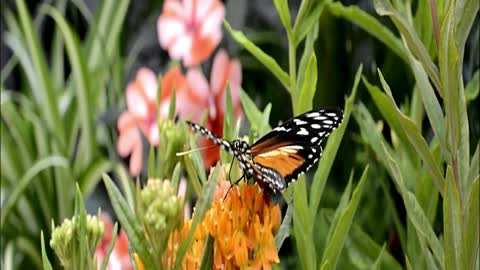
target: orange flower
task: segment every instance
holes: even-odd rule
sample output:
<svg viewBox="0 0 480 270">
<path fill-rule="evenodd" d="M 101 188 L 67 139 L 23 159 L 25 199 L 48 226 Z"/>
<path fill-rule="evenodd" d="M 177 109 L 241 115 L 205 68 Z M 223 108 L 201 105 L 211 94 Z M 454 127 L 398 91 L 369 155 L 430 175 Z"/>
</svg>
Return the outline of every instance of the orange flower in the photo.
<svg viewBox="0 0 480 270">
<path fill-rule="evenodd" d="M 157 29 L 159 41 L 162 48 L 167 49 L 172 59 L 182 59 L 184 65 L 188 67 L 197 65 L 208 58 L 219 43 L 222 37 L 222 31 L 221 26 L 224 16 L 225 11 L 222 2 L 217 0 L 204 0 L 200 1 L 194 0 L 166 0 L 163 7 L 163 11 L 157 22 Z"/>
<path fill-rule="evenodd" d="M 157 77 L 152 71 L 146 68 L 141 68 L 137 73 L 135 80 L 127 85 L 126 95 L 127 111 L 121 114 L 117 123 L 119 134 L 117 146 L 117 150 L 120 156 L 125 157 L 131 154 L 130 161 L 130 171 L 132 175 L 138 175 L 142 168 L 142 148 L 141 131 L 150 143 L 157 146 L 159 137 L 157 119 L 157 105 L 156 101 L 157 91 Z"/>
<path fill-rule="evenodd" d="M 281 220 L 281 212 L 279 206 L 272 203 L 267 195 L 256 185 L 248 185 L 234 186 L 229 192 L 224 202 L 223 198 L 230 186 L 229 182 L 221 181 L 217 190 L 214 200 L 202 223 L 197 226 L 192 245 L 188 251 L 182 265 L 184 269 L 197 269 L 201 263 L 201 259 L 206 237 L 209 233 L 214 239 L 214 269 L 270 269 L 272 264 L 280 262 L 275 245 L 274 236 L 279 228 Z M 177 231 L 177 241 L 185 238 L 191 225 L 190 220 L 184 224 L 180 237 Z M 170 249 L 173 253 L 175 249 Z"/>
</svg>

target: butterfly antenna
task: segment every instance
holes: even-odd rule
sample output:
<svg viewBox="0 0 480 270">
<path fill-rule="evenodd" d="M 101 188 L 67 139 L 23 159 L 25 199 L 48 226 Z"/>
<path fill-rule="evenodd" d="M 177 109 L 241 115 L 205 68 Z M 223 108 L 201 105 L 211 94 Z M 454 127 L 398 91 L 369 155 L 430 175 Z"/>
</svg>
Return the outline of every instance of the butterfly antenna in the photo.
<svg viewBox="0 0 480 270">
<path fill-rule="evenodd" d="M 189 154 L 195 152 L 211 148 L 217 146 L 216 144 L 214 144 L 204 147 L 193 149 L 186 151 L 182 152 L 178 152 L 177 151 L 176 156 L 181 156 Z"/>
</svg>

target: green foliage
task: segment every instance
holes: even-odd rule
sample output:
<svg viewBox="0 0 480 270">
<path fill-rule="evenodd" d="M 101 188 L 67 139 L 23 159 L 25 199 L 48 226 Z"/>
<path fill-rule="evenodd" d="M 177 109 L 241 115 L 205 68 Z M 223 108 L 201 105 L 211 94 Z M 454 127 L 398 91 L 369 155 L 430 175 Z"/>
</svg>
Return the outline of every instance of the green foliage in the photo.
<svg viewBox="0 0 480 270">
<path fill-rule="evenodd" d="M 288 0 L 273 0 L 285 36 L 287 60 L 278 59 L 246 32 L 236 30 L 225 20 L 224 25 L 231 37 L 276 78 L 286 91 L 294 116 L 317 107 L 315 96 L 334 89 L 323 88 L 324 70 L 333 68 L 319 48 L 325 21 L 340 18 L 354 24 L 377 40 L 409 70 L 407 76 L 414 84 L 402 100 L 396 96 L 409 85 L 395 85 L 385 69 L 359 66 L 354 77 L 348 80 L 350 93 L 344 102 L 344 121 L 329 137 L 317 169 L 310 174 L 301 177 L 282 194 L 287 207 L 275 239 L 276 250 L 292 253 L 284 243 L 290 241 L 294 253 L 280 258 L 280 269 L 298 265 L 305 269 L 476 269 L 479 263 L 480 144 L 473 142 L 468 109 L 479 97 L 479 70 L 475 71 L 471 81 L 464 83 L 462 75 L 467 38 L 479 11 L 479 0 L 409 1 L 372 0 L 377 15 L 371 15 L 356 6 L 344 6 L 341 2 L 302 0 L 296 17 L 290 15 Z M 130 255 L 137 255 L 145 269 L 179 269 L 194 239 L 195 230 L 202 221 L 214 198 L 217 177 L 233 158 L 223 151 L 219 162 L 208 175 L 200 152 L 184 153 L 196 147 L 196 137 L 188 132 L 186 124 L 175 120 L 177 89 L 173 89 L 167 119 L 158 119 L 160 144 L 157 149 L 151 148 L 148 159 L 148 178 L 169 181 L 169 190 L 141 188 L 140 178 L 134 185 L 125 168 L 116 160 L 114 132 L 96 124 L 98 114 L 119 103 L 118 98 L 123 95 L 125 66 L 119 53 L 121 45 L 119 37 L 129 4 L 128 0 L 102 1 L 97 13 L 92 16 L 79 1 L 76 6 L 88 23 L 86 39 L 81 40 L 65 17 L 65 2 L 59 0 L 55 7 L 42 5 L 36 19 L 31 19 L 24 0 L 17 0 L 15 14 L 10 10 L 3 11 L 6 25 L 5 43 L 14 53 L 2 72 L 1 103 L 1 194 L 7 196 L 1 201 L 2 269 L 58 269 L 61 259 L 54 259 L 48 238 L 55 243 L 50 224 L 58 224 L 68 217 L 77 220 L 75 266 L 80 269 L 92 268 L 91 244 L 87 243 L 88 223 L 83 197 L 87 196 L 102 176 L 109 198 L 120 224 L 128 236 Z M 248 135 L 250 143 L 271 130 L 272 108 L 285 106 L 274 101 L 259 109 L 256 99 L 241 88 L 238 95 L 250 128 Z M 347 185 L 340 188 L 342 179 L 335 179 L 335 189 L 327 185 L 344 137 L 352 138 L 355 165 L 362 171 L 361 176 L 353 173 L 359 169 L 348 167 L 345 174 L 351 174 Z M 174 256 L 167 255 L 168 239 L 181 222 L 182 204 L 177 192 L 185 177 L 188 185 L 184 198 L 195 210 L 186 236 L 178 245 Z M 242 124 L 234 119 L 232 94 L 227 83 L 223 128 L 223 137 L 228 140 L 238 139 Z M 53 45 L 48 52 L 43 52 L 36 29 L 49 16 L 54 22 Z M 207 235 L 201 258 L 201 269 L 211 269 L 215 261 L 213 236 Z M 20 89 L 5 89 L 5 79 L 17 65 L 24 75 Z M 114 247 L 117 230 L 115 223 L 112 242 L 100 269 L 106 269 L 108 258 Z M 397 236 L 399 245 L 395 254 L 387 234 Z M 233 162 L 231 181 L 240 176 L 240 169 Z M 382 218 L 368 208 L 380 205 Z M 358 126 L 358 137 L 349 121 L 352 116 Z M 119 187 L 114 182 L 107 173 L 113 173 Z M 391 21 L 390 25 L 385 24 L 378 16 Z M 370 70 L 379 76 L 371 79 Z M 377 186 L 382 196 L 375 193 Z"/>
<path fill-rule="evenodd" d="M 59 0 L 56 6 L 42 5 L 36 18 L 32 19 L 23 0 L 17 0 L 15 15 L 8 9 L 2 10 L 8 30 L 5 34 L 5 43 L 14 53 L 9 60 L 10 66 L 18 66 L 26 75 L 21 89 L 5 89 L 4 79 L 10 75 L 11 69 L 2 69 L 1 104 L 2 153 L 1 164 L 2 194 L 6 194 L 2 207 L 2 244 L 12 244 L 16 254 L 12 268 L 41 268 L 41 258 L 46 256 L 52 260 L 52 250 L 47 246 L 42 254 L 38 248 L 40 241 L 40 230 L 48 239 L 51 232 L 50 221 L 58 223 L 74 214 L 75 182 L 85 194 L 89 194 L 106 171 L 119 171 L 116 158 L 107 156 L 106 148 L 114 143 L 106 128 L 94 126 L 97 115 L 113 102 L 105 99 L 107 91 L 112 91 L 109 81 L 122 79 L 123 75 L 117 76 L 110 66 L 118 59 L 119 33 L 127 11 L 129 1 L 103 1 L 95 15 L 85 18 L 93 26 L 87 29 L 86 39 L 82 42 L 64 17 L 65 3 Z M 48 52 L 43 52 L 37 31 L 38 24 L 43 23 L 48 16 L 53 19 L 53 44 Z M 20 225 L 19 221 L 28 225 Z M 117 72 L 124 73 L 120 68 Z M 66 70 L 72 70 L 68 75 Z"/>
</svg>

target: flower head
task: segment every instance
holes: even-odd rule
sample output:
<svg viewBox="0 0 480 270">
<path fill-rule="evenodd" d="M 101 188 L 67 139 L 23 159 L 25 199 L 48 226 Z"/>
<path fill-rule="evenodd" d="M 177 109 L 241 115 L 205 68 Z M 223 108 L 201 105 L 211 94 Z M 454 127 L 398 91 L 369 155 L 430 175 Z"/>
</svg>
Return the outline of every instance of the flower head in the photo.
<svg viewBox="0 0 480 270">
<path fill-rule="evenodd" d="M 225 11 L 222 2 L 218 0 L 204 0 L 200 1 L 194 0 L 166 0 L 163 7 L 163 11 L 158 20 L 157 27 L 159 41 L 162 48 L 167 49 L 172 59 L 182 59 L 184 65 L 188 67 L 197 65 L 208 58 L 219 43 L 222 37 L 221 25 Z"/>
<path fill-rule="evenodd" d="M 184 269 L 197 269 L 200 265 L 206 237 L 210 234 L 214 240 L 214 269 L 261 269 L 259 268 L 270 269 L 271 265 L 279 262 L 278 254 L 275 245 L 274 236 L 279 228 L 281 220 L 281 212 L 279 206 L 271 202 L 269 197 L 256 185 L 247 185 L 235 186 L 229 190 L 230 186 L 229 182 L 221 181 L 218 187 L 211 207 L 207 212 L 203 221 L 196 228 L 192 245 L 187 252 L 182 265 Z M 178 241 L 185 238 L 191 225 L 190 221 L 187 221 L 180 232 L 176 236 Z M 227 198 L 223 199 L 228 191 Z"/>
</svg>

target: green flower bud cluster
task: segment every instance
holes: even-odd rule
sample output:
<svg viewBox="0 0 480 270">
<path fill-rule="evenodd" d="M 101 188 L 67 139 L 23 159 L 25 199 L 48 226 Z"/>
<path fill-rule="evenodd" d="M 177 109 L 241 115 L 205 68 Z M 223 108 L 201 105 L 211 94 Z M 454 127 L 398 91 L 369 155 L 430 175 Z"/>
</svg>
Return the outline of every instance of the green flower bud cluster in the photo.
<svg viewBox="0 0 480 270">
<path fill-rule="evenodd" d="M 180 219 L 183 207 L 183 201 L 177 196 L 175 188 L 172 185 L 170 181 L 164 181 L 157 179 L 149 179 L 146 187 L 141 192 L 141 198 L 144 208 L 144 223 L 148 226 L 159 232 L 164 232 L 168 234 L 173 230 L 178 223 Z"/>
<path fill-rule="evenodd" d="M 174 166 L 178 160 L 176 153 L 183 151 L 184 145 L 187 138 L 188 130 L 185 125 L 181 124 L 177 124 L 173 121 L 168 119 L 159 119 L 159 132 L 160 136 L 159 155 L 161 159 L 161 163 L 159 164 L 162 168 L 162 176 L 167 177 L 171 176 Z"/>
<path fill-rule="evenodd" d="M 65 219 L 61 225 L 56 228 L 52 221 L 52 233 L 50 243 L 51 248 L 53 249 L 65 269 L 73 269 L 72 267 L 80 265 L 80 261 L 83 261 L 84 265 L 94 266 L 96 263 L 96 259 L 94 259 L 94 253 L 104 234 L 104 226 L 102 221 L 96 216 L 86 215 L 85 223 L 81 224 L 81 219 L 77 216 L 75 216 L 71 219 Z M 85 258 L 79 258 L 78 253 L 82 247 L 84 248 L 84 254 Z"/>
<path fill-rule="evenodd" d="M 166 249 L 170 234 L 181 224 L 183 209 L 183 200 L 177 196 L 176 190 L 170 181 L 157 179 L 149 179 L 146 186 L 142 190 L 140 195 L 142 207 L 143 223 L 146 235 L 151 247 L 152 255 L 161 257 Z"/>
</svg>

